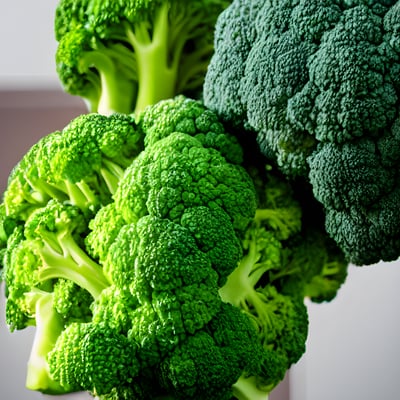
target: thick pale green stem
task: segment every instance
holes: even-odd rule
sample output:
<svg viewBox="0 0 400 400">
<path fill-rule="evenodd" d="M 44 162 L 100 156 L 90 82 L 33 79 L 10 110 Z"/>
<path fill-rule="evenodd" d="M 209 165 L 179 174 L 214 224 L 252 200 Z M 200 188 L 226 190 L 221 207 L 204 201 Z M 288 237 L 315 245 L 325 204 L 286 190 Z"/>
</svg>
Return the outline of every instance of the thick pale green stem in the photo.
<svg viewBox="0 0 400 400">
<path fill-rule="evenodd" d="M 256 377 L 249 377 L 241 376 L 237 382 L 233 386 L 233 395 L 239 400 L 268 400 L 269 396 L 269 392 L 266 392 L 258 387 L 256 383 Z"/>
<path fill-rule="evenodd" d="M 64 328 L 62 320 L 53 307 L 53 298 L 52 293 L 37 294 L 38 300 L 35 293 L 33 301 L 36 301 L 35 310 L 36 330 L 30 355 L 27 366 L 26 387 L 31 390 L 37 391 L 50 394 L 60 394 L 65 393 L 65 389 L 52 379 L 46 358 L 48 353 L 52 350 L 58 337 Z"/>
<path fill-rule="evenodd" d="M 175 93 L 177 74 L 177 69 L 170 65 L 168 51 L 169 28 L 168 15 L 168 2 L 165 2 L 158 11 L 157 16 L 154 22 L 154 30 L 151 38 L 145 23 L 136 27 L 135 32 L 127 31 L 128 38 L 134 49 L 137 59 L 138 87 L 138 92 L 135 110 L 136 115 L 147 106 L 154 104 L 161 100 L 173 97 Z"/>
<path fill-rule="evenodd" d="M 108 57 L 105 50 L 87 52 L 82 61 L 82 65 L 89 69 L 92 65 L 97 70 L 100 78 L 101 94 L 96 106 L 98 108 L 90 110 L 99 114 L 108 115 L 118 112 L 127 114 L 131 112 L 133 93 L 134 95 L 135 89 L 134 84 L 128 84 L 125 77 L 120 76 L 115 64 L 115 61 Z"/>
</svg>

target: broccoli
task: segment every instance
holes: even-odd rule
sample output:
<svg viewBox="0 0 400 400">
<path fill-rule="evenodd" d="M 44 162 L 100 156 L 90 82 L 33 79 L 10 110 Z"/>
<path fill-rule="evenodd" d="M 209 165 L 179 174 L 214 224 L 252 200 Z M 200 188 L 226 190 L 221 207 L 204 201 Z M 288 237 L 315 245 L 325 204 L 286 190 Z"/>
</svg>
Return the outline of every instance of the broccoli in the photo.
<svg viewBox="0 0 400 400">
<path fill-rule="evenodd" d="M 127 113 L 138 112 L 146 106 L 179 94 L 195 97 L 201 90 L 208 63 L 213 51 L 213 28 L 218 15 L 230 2 L 226 0 L 198 0 L 189 2 L 180 0 L 124 1 L 119 2 L 92 0 L 79 1 L 61 0 L 57 6 L 54 25 L 55 35 L 58 45 L 56 56 L 57 73 L 66 92 L 86 99 L 90 107 L 90 111 L 108 114 L 115 112 Z"/>
<path fill-rule="evenodd" d="M 157 371 L 170 354 L 187 345 L 197 351 L 191 336 L 210 336 L 211 351 L 222 343 L 221 333 L 213 333 L 216 317 L 225 307 L 218 290 L 243 256 L 240 238 L 253 217 L 256 205 L 256 194 L 252 179 L 241 165 L 243 158 L 242 149 L 236 138 L 226 132 L 217 118 L 198 101 L 180 96 L 157 104 L 157 118 L 151 106 L 136 117 L 118 114 L 107 117 L 99 114 L 82 115 L 70 122 L 62 132 L 51 134 L 38 142 L 21 165 L 35 159 L 22 201 L 9 194 L 2 218 L 6 240 L 5 279 L 7 290 L 7 320 L 11 329 L 23 329 L 30 324 L 37 327 L 27 383 L 31 389 L 62 394 L 81 389 L 106 399 L 129 394 L 146 398 L 169 398 L 177 390 L 165 381 L 154 384 L 161 376 Z M 99 200 L 91 206 L 74 200 L 64 188 L 69 185 L 76 190 L 86 187 Z M 243 375 L 247 364 L 238 352 L 236 365 L 225 369 L 233 382 Z M 252 321 L 237 311 L 230 326 L 243 325 L 243 330 L 256 336 Z M 36 189 L 46 188 L 38 203 L 28 202 L 34 184 Z M 235 345 L 224 344 L 220 357 L 235 357 Z M 35 311 L 43 298 L 48 300 L 46 319 Z M 209 376 L 215 388 L 220 387 L 225 375 Z M 17 179 L 25 178 L 31 170 L 26 165 Z M 243 356 L 252 350 L 244 343 L 241 348 Z M 257 356 L 251 369 L 255 372 L 259 365 Z M 228 336 L 232 329 L 220 321 Z M 232 391 L 231 384 L 224 383 L 224 391 Z M 41 335 L 51 328 L 52 335 Z M 262 346 L 256 343 L 262 357 Z M 114 170 L 114 179 L 108 178 Z"/>
<path fill-rule="evenodd" d="M 93 298 L 89 291 L 78 285 L 73 280 L 60 278 L 54 283 L 53 290 L 53 306 L 56 311 L 63 319 L 65 324 L 77 321 L 88 321 L 92 320 L 92 308 Z"/>
<path fill-rule="evenodd" d="M 399 3 L 395 1 L 288 1 L 259 1 L 235 0 L 219 15 L 215 30 L 215 49 L 205 78 L 203 94 L 205 105 L 219 114 L 223 120 L 235 127 L 241 127 L 254 134 L 263 153 L 288 177 L 305 177 L 312 187 L 315 198 L 322 204 L 326 215 L 325 229 L 345 253 L 348 261 L 358 265 L 372 264 L 380 260 L 390 261 L 399 257 L 400 241 L 397 182 L 399 158 L 394 149 L 398 148 L 400 87 L 399 82 L 400 62 L 398 40 Z"/>
<path fill-rule="evenodd" d="M 139 373 L 139 365 L 136 355 L 137 345 L 126 336 L 117 332 L 105 323 L 89 323 L 72 323 L 63 330 L 57 341 L 55 346 L 48 355 L 48 361 L 50 373 L 63 387 L 70 387 L 76 390 L 85 390 L 97 395 L 109 393 L 116 385 L 118 381 L 125 382 L 129 381 Z"/>
<path fill-rule="evenodd" d="M 17 220 L 25 221 L 33 211 L 46 205 L 51 199 L 55 199 L 72 204 L 78 207 L 89 216 L 93 216 L 100 207 L 110 202 L 111 198 L 126 167 L 139 154 L 143 147 L 143 135 L 136 129 L 133 117 L 121 114 L 117 114 L 107 117 L 95 113 L 80 115 L 70 122 L 61 132 L 57 131 L 46 135 L 33 145 L 14 168 L 10 174 L 3 201 L 7 217 Z"/>
<path fill-rule="evenodd" d="M 52 198 L 46 206 L 38 209 L 30 215 L 24 225 L 18 225 L 8 239 L 5 260 L 5 282 L 7 291 L 6 314 L 6 321 L 11 331 L 32 325 L 36 327 L 34 342 L 29 360 L 26 384 L 28 388 L 45 392 L 68 392 L 71 388 L 61 388 L 56 380 L 48 374 L 46 357 L 66 325 L 74 321 L 84 322 L 91 319 L 90 305 L 103 289 L 109 286 L 101 267 L 87 255 L 83 247 L 82 235 L 87 228 L 86 219 L 76 206 L 61 203 Z"/>
<path fill-rule="evenodd" d="M 303 353 L 307 334 L 307 312 L 303 299 L 309 297 L 318 301 L 331 300 L 345 277 L 345 263 L 340 263 L 340 250 L 327 246 L 326 234 L 319 223 L 313 222 L 317 201 L 302 190 L 299 197 L 295 186 L 272 166 L 265 169 L 267 160 L 258 153 L 246 151 L 240 137 L 228 132 L 217 116 L 199 101 L 180 95 L 147 107 L 136 116 L 119 114 L 108 116 L 93 113 L 77 117 L 61 132 L 41 140 L 29 154 L 43 155 L 42 164 L 37 157 L 33 176 L 37 189 L 42 181 L 56 190 L 46 192 L 39 204 L 18 200 L 15 207 L 3 208 L 2 219 L 5 244 L 4 273 L 7 290 L 7 321 L 11 329 L 22 329 L 33 324 L 37 329 L 29 364 L 28 387 L 47 393 L 65 393 L 84 390 L 103 400 L 142 399 L 207 399 L 211 397 L 245 400 L 265 397 Z M 63 188 L 63 181 L 75 188 L 78 184 L 90 188 L 99 202 L 89 207 L 73 200 Z M 46 314 L 42 316 L 38 310 L 43 304 Z M 308 229 L 319 237 L 316 242 Z"/>
<path fill-rule="evenodd" d="M 111 203 L 98 212 L 90 224 L 92 230 L 86 238 L 87 247 L 97 255 L 103 264 L 103 269 L 110 282 L 123 293 L 129 293 L 140 303 L 136 309 L 129 309 L 129 319 L 121 318 L 119 308 L 107 312 L 116 311 L 119 329 L 127 330 L 127 326 L 131 325 L 128 334 L 141 345 L 138 354 L 145 368 L 153 367 L 188 336 L 202 329 L 217 313 L 221 305 L 218 288 L 237 264 L 242 254 L 239 235 L 252 218 L 255 210 L 255 192 L 252 181 L 240 164 L 228 161 L 224 151 L 219 151 L 225 141 L 229 148 L 235 148 L 235 162 L 242 159 L 240 146 L 236 139 L 226 133 L 216 119 L 197 101 L 179 96 L 147 108 L 137 117 L 138 125 L 145 132 L 145 148 L 126 170 Z M 103 312 L 96 302 L 94 318 Z M 149 115 L 154 115 L 157 108 L 157 117 L 151 125 Z M 235 195 L 240 191 L 244 196 Z"/>
</svg>

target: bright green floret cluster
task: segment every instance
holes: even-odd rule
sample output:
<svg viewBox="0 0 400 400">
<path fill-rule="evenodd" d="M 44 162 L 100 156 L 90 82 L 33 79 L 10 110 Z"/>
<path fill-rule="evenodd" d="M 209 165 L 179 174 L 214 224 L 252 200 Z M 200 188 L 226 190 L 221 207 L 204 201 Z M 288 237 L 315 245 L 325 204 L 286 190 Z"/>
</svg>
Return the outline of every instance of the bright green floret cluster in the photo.
<svg viewBox="0 0 400 400">
<path fill-rule="evenodd" d="M 266 160 L 259 152 L 248 152 L 237 136 L 228 133 L 216 114 L 197 101 L 181 95 L 147 107 L 136 116 L 87 114 L 72 120 L 64 130 L 46 136 L 30 149 L 12 173 L 2 207 L 2 226 L 1 239 L 4 261 L 3 275 L 7 291 L 6 319 L 12 331 L 35 325 L 36 332 L 28 367 L 27 388 L 45 393 L 56 394 L 86 391 L 102 400 L 167 399 L 265 400 L 268 394 L 283 378 L 287 369 L 304 354 L 308 328 L 308 318 L 304 298 L 325 302 L 332 299 L 345 279 L 347 265 L 341 252 L 326 234 L 320 220 L 315 220 L 316 200 L 305 192 L 299 197 L 294 187 L 273 167 L 265 168 Z M 306 211 L 313 209 L 313 219 Z"/>
<path fill-rule="evenodd" d="M 289 177 L 306 177 L 311 184 L 315 198 L 323 205 L 326 216 L 326 230 L 346 254 L 349 261 L 359 265 L 395 260 L 400 254 L 400 214 L 398 210 L 399 192 L 398 183 L 400 159 L 397 150 L 399 143 L 400 65 L 399 27 L 400 3 L 395 0 L 369 1 L 328 0 L 320 1 L 297 0 L 263 1 L 235 0 L 217 19 L 215 34 L 215 52 L 210 62 L 204 85 L 204 101 L 206 106 L 215 111 L 227 122 L 255 132 L 261 151 Z"/>
<path fill-rule="evenodd" d="M 57 6 L 55 17 L 55 37 L 58 43 L 56 58 L 57 71 L 61 82 L 66 92 L 82 97 L 89 103 L 91 111 L 106 114 L 114 112 L 128 113 L 140 111 L 146 106 L 182 93 L 194 97 L 201 93 L 204 78 L 209 60 L 213 52 L 213 29 L 218 15 L 230 2 L 226 0 L 197 0 L 193 1 L 177 0 L 126 0 L 122 1 L 98 0 L 61 0 Z"/>
<path fill-rule="evenodd" d="M 62 393 L 66 390 L 49 376 L 46 357 L 59 335 L 70 322 L 92 320 L 91 303 L 109 284 L 100 265 L 87 254 L 84 245 L 85 238 L 88 233 L 88 223 L 102 207 L 109 203 L 126 166 L 140 153 L 143 147 L 143 134 L 136 129 L 133 117 L 118 114 L 108 117 L 97 114 L 86 114 L 76 118 L 60 132 L 54 132 L 40 139 L 25 155 L 11 172 L 1 208 L 3 255 L 3 276 L 6 286 L 6 321 L 11 331 L 32 325 L 36 326 L 36 334 L 28 364 L 27 387 L 47 393 Z"/>
</svg>

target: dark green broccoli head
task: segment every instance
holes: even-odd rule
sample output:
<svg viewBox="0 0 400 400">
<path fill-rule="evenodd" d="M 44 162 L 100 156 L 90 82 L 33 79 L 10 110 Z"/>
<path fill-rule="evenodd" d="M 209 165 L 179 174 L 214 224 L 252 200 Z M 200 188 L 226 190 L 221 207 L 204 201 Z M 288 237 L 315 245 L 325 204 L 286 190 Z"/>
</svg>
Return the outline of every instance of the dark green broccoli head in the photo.
<svg viewBox="0 0 400 400">
<path fill-rule="evenodd" d="M 229 113 L 230 105 L 235 98 L 243 110 L 239 113 L 252 129 L 256 129 L 261 148 L 269 155 L 273 155 L 282 169 L 289 174 L 304 174 L 308 172 L 307 158 L 313 151 L 317 143 L 330 141 L 340 143 L 359 136 L 373 136 L 380 130 L 389 128 L 397 114 L 398 85 L 393 72 L 398 70 L 398 56 L 392 44 L 394 27 L 388 20 L 392 21 L 398 11 L 393 1 L 348 4 L 344 1 L 332 1 L 312 2 L 308 1 L 252 2 L 245 0 L 236 0 L 219 17 L 216 28 L 216 50 L 210 64 L 205 83 L 205 103 L 212 109 L 216 109 L 228 120 L 236 118 L 236 112 Z M 242 68 L 230 56 L 231 52 L 241 54 Z M 249 39 L 241 26 L 254 26 Z M 231 86 L 229 77 L 235 71 L 236 75 Z M 229 94 L 218 92 L 222 85 Z M 250 41 L 246 47 L 241 44 L 244 40 Z M 232 18 L 242 23 L 231 24 Z"/>
<path fill-rule="evenodd" d="M 400 249 L 400 216 L 398 212 L 399 189 L 397 184 L 399 172 L 397 166 L 400 160 L 397 150 L 400 138 L 400 118 L 394 122 L 391 130 L 385 132 L 378 138 L 362 138 L 340 145 L 329 143 L 321 147 L 321 149 L 310 157 L 310 180 L 312 184 L 315 196 L 326 207 L 326 227 L 327 231 L 343 250 L 350 261 L 359 265 L 372 263 L 381 260 L 393 260 L 398 257 Z M 339 196 L 337 187 L 342 188 Z"/>
<path fill-rule="evenodd" d="M 227 121 L 233 123 L 243 119 L 242 126 L 256 132 L 259 146 L 262 152 L 290 177 L 304 177 L 310 181 L 316 198 L 320 201 L 327 215 L 326 230 L 346 254 L 348 260 L 357 264 L 372 264 L 382 259 L 389 261 L 397 258 L 400 253 L 397 229 L 387 229 L 385 215 L 394 214 L 396 222 L 398 212 L 386 209 L 395 203 L 399 160 L 393 149 L 397 146 L 400 89 L 399 80 L 400 62 L 398 40 L 398 24 L 400 9 L 396 1 L 357 2 L 342 1 L 289 1 L 271 2 L 236 0 L 219 17 L 216 27 L 215 50 L 205 81 L 204 99 L 205 105 L 216 111 Z M 231 24 L 232 19 L 252 26 L 249 39 L 241 23 Z"/>
</svg>

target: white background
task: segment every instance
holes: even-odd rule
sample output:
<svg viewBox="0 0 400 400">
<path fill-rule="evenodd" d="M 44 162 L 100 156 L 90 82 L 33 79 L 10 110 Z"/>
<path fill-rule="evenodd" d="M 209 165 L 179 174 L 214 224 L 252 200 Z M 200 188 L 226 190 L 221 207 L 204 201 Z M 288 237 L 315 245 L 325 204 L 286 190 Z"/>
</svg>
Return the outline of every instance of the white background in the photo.
<svg viewBox="0 0 400 400">
<path fill-rule="evenodd" d="M 55 64 L 54 57 L 56 46 L 53 31 L 54 12 L 57 2 L 56 0 L 0 0 L 0 89 L 9 88 L 29 88 L 58 87 L 59 85 L 55 71 Z"/>
<path fill-rule="evenodd" d="M 400 341 L 400 266 L 395 262 L 360 268 L 351 267 L 349 277 L 336 299 L 329 304 L 309 305 L 310 315 L 310 331 L 306 354 L 290 374 L 292 400 L 398 400 L 400 391 Z M 55 71 L 54 56 L 56 45 L 53 35 L 53 18 L 56 0 L 0 0 L 0 89 L 59 88 Z M 5 326 L 3 314 L 4 299 L 1 291 L 0 312 L 0 400 L 25 400 L 44 399 L 42 395 L 24 390 L 25 366 L 32 336 L 30 330 L 10 334 Z M 7 146 L 0 139 L 0 146 Z"/>
</svg>

